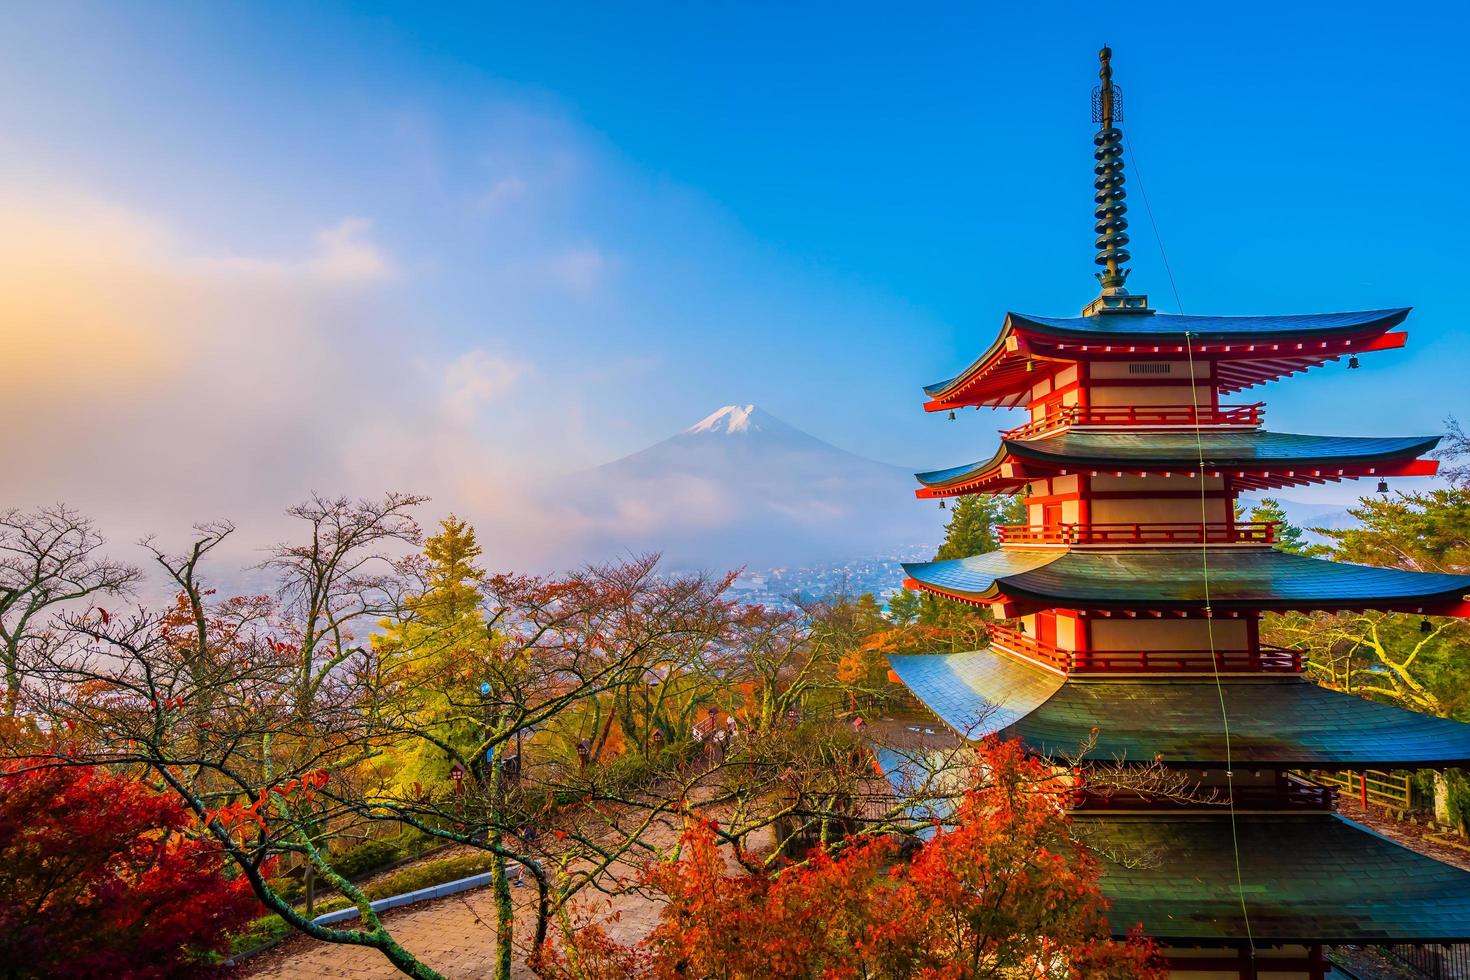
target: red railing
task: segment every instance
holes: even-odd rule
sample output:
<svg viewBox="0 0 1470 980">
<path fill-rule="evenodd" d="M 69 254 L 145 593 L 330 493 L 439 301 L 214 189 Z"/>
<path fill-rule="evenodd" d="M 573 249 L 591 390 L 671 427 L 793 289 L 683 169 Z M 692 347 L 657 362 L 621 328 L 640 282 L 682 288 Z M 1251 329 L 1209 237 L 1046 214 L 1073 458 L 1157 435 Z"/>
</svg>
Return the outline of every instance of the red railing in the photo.
<svg viewBox="0 0 1470 980">
<path fill-rule="evenodd" d="M 1216 649 L 1212 659 L 1210 650 L 1191 650 L 1071 651 L 1038 641 L 1015 629 L 997 624 L 987 624 L 991 643 L 997 649 L 1027 658 L 1067 674 L 1146 673 L 1236 673 L 1253 672 L 1298 673 L 1302 670 L 1300 652 L 1271 647 L 1255 649 Z"/>
<path fill-rule="evenodd" d="M 1238 522 L 1232 523 L 1160 522 L 1124 523 L 1110 523 L 1031 525 L 1007 525 L 996 528 L 1003 544 L 1026 544 L 1062 546 L 1154 544 L 1252 544 L 1270 545 L 1275 542 L 1275 522 Z"/>
<path fill-rule="evenodd" d="M 1230 426 L 1258 426 L 1262 423 L 1264 403 L 1196 408 L 1191 405 L 1131 406 L 1064 406 L 1042 418 L 1002 432 L 1002 438 L 1021 439 L 1035 437 L 1073 426 L 1124 426 L 1157 427 L 1205 425 Z"/>
</svg>

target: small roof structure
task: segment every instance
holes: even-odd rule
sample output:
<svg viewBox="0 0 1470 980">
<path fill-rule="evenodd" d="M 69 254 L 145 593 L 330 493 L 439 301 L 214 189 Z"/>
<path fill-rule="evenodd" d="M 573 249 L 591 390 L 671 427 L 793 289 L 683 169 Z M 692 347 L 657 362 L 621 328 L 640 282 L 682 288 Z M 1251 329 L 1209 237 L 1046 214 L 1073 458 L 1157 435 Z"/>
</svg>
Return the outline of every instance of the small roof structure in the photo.
<svg viewBox="0 0 1470 980">
<path fill-rule="evenodd" d="M 1013 492 L 1031 479 L 1063 473 L 1100 472 L 1127 474 L 1158 473 L 1192 474 L 1201 469 L 1230 476 L 1238 489 L 1257 489 L 1323 482 L 1344 477 L 1434 475 L 1438 461 L 1417 459 L 1437 446 L 1440 436 L 1398 437 L 1351 437 L 1277 433 L 1258 430 L 1112 431 L 1070 429 L 1040 438 L 1003 440 L 997 453 L 988 460 L 915 475 L 923 487 L 915 493 L 921 497 L 943 497 L 975 492 Z"/>
<path fill-rule="evenodd" d="M 1279 316 L 1185 316 L 1145 310 L 1109 311 L 1090 316 L 1064 318 L 1008 313 L 998 338 L 973 364 L 951 379 L 926 386 L 926 410 L 937 411 L 970 405 L 1009 407 L 1021 404 L 1038 378 L 1036 371 L 1054 372 L 1075 361 L 1207 356 L 1216 362 L 1222 393 L 1229 393 L 1313 367 L 1349 354 L 1401 347 L 1406 335 L 1388 332 L 1408 317 L 1409 307 L 1371 311 Z"/>
<path fill-rule="evenodd" d="M 1280 768 L 1390 768 L 1463 766 L 1470 762 L 1470 726 L 1333 691 L 1295 677 L 1221 677 L 1218 688 L 1213 677 L 1187 676 L 1121 680 L 1068 679 L 992 649 L 945 655 L 891 655 L 888 661 L 905 685 L 951 728 L 974 741 L 990 735 L 1022 739 L 1033 752 L 1051 758 L 1077 758 L 1081 746 L 1096 738 L 1082 759 L 1098 762 L 1148 762 L 1158 756 L 1165 765 L 1180 767 L 1222 767 L 1227 764 L 1220 712 L 1223 697 L 1230 724 L 1232 765 Z"/>
<path fill-rule="evenodd" d="M 1103 865 L 1101 888 L 1111 902 L 1109 921 L 1119 937 L 1140 923 L 1145 934 L 1168 944 L 1236 942 L 1249 933 L 1259 945 L 1278 944 L 1359 943 L 1368 944 L 1470 941 L 1470 873 L 1419 854 L 1362 826 L 1332 814 L 1238 816 L 1233 833 L 1229 815 L 1089 815 L 1084 811 L 1074 816 L 1073 830 L 1097 854 Z M 1250 925 L 1248 931 L 1240 909 L 1242 890 Z M 1240 861 L 1240 883 L 1236 876 L 1236 856 Z"/>
<path fill-rule="evenodd" d="M 1206 604 L 1205 571 L 1207 562 L 1209 604 L 1217 613 L 1232 610 L 1329 610 L 1371 608 L 1448 615 L 1467 615 L 1466 594 L 1470 592 L 1470 576 L 1417 572 L 1315 559 L 1266 548 L 1224 548 L 1150 548 L 1053 550 L 1000 550 L 953 560 L 903 564 L 909 587 L 977 604 L 1017 601 L 1047 608 L 1114 610 L 1198 610 Z"/>
</svg>

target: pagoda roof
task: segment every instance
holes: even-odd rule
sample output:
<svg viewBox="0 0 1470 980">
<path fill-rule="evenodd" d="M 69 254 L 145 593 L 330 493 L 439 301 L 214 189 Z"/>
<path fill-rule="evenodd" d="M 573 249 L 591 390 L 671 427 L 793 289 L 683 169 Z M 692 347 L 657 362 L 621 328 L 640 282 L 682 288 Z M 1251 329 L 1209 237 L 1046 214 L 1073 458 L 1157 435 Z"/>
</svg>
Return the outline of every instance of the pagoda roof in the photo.
<svg viewBox="0 0 1470 980">
<path fill-rule="evenodd" d="M 1075 814 L 1072 831 L 1098 855 L 1102 865 L 1101 889 L 1111 902 L 1109 920 L 1116 936 L 1141 923 L 1144 934 L 1168 943 L 1243 941 L 1248 934 L 1240 906 L 1243 891 L 1251 935 L 1258 945 L 1306 943 L 1422 943 L 1470 940 L 1470 873 L 1418 853 L 1336 814 L 1239 816 L 1219 815 L 1091 815 Z"/>
<path fill-rule="evenodd" d="M 1220 391 L 1229 393 L 1313 367 L 1349 354 L 1402 346 L 1405 335 L 1387 333 L 1407 317 L 1410 307 L 1379 310 L 1301 315 L 1240 316 L 1192 316 L 1143 311 L 1111 312 L 1068 318 L 1008 313 L 999 336 L 979 358 L 957 376 L 925 387 L 930 412 L 965 405 L 1013 406 L 1021 403 L 1037 379 L 1036 368 L 1052 372 L 1078 360 L 1208 356 L 1218 363 Z"/>
<path fill-rule="evenodd" d="M 1431 475 L 1437 468 L 1436 461 L 1417 459 L 1437 446 L 1440 436 L 1388 437 L 1325 436 L 1246 430 L 1103 431 L 1084 429 L 1069 429 L 1039 438 L 1003 440 L 997 453 L 985 461 L 916 474 L 922 496 L 944 496 L 967 492 L 1010 492 L 1026 482 L 1028 477 L 1093 468 L 1134 473 L 1153 472 L 1227 471 L 1246 489 L 1319 482 L 1344 476 L 1385 475 Z"/>
<path fill-rule="evenodd" d="M 1221 720 L 1221 698 L 1229 718 L 1232 764 L 1295 768 L 1403 768 L 1460 766 L 1470 762 L 1470 726 L 1333 691 L 1295 677 L 1220 677 L 1171 677 L 1119 680 L 1069 679 L 998 651 L 984 649 L 948 655 L 891 655 L 888 661 L 903 683 L 947 725 L 974 741 L 992 735 L 1022 739 L 1033 752 L 1046 757 L 1108 762 L 1161 760 L 1166 766 L 1226 766 Z"/>
<path fill-rule="evenodd" d="M 1322 610 L 1365 608 L 1397 609 L 1447 615 L 1462 614 L 1465 594 L 1470 593 L 1470 576 L 1408 571 L 1310 558 L 1270 548 L 1139 548 L 1062 550 L 1005 549 L 953 560 L 903 564 L 912 586 L 963 601 L 985 603 L 1020 600 L 1048 608 L 1161 610 L 1202 608 L 1205 604 L 1205 561 L 1207 557 L 1209 603 L 1216 611 L 1277 609 Z"/>
<path fill-rule="evenodd" d="M 1214 315 L 1188 315 L 1138 311 L 1110 312 L 1090 316 L 1054 317 L 1009 313 L 1006 319 L 1011 326 L 1040 334 L 1057 337 L 1118 339 L 1122 338 L 1157 339 L 1161 337 L 1181 337 L 1187 332 L 1200 341 L 1236 341 L 1248 338 L 1259 341 L 1284 340 L 1309 340 L 1362 332 L 1366 329 L 1387 329 L 1402 322 L 1411 311 L 1411 307 L 1378 310 L 1309 314 L 1224 316 Z"/>
</svg>

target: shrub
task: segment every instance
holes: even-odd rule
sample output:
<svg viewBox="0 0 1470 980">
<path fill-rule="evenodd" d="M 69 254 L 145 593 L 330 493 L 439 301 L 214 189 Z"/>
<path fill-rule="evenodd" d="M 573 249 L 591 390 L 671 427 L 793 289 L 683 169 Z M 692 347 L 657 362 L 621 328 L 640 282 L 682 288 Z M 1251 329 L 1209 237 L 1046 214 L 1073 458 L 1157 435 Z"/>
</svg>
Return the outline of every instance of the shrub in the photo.
<svg viewBox="0 0 1470 980">
<path fill-rule="evenodd" d="M 226 876 L 223 857 L 210 841 L 185 835 L 190 817 L 173 797 L 161 795 L 140 782 L 91 766 L 25 770 L 22 763 L 0 773 L 0 957 L 9 976 L 167 978 L 200 973 L 229 946 L 228 934 L 260 909 L 245 879 Z"/>
<path fill-rule="evenodd" d="M 459 857 L 439 859 L 401 869 L 366 887 L 364 891 L 372 900 L 376 900 L 456 880 L 488 871 L 492 864 L 492 856 L 488 854 L 473 854 Z"/>
<path fill-rule="evenodd" d="M 397 843 L 386 839 L 375 838 L 362 841 L 331 860 L 331 865 L 336 872 L 344 877 L 351 879 L 395 861 L 403 855 Z"/>
</svg>

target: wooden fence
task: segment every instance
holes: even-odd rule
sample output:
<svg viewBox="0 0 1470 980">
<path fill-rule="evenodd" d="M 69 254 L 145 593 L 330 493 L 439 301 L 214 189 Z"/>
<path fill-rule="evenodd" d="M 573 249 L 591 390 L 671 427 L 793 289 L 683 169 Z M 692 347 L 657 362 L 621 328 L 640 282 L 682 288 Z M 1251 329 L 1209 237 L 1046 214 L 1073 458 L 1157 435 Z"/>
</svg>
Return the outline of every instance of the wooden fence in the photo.
<svg viewBox="0 0 1470 980">
<path fill-rule="evenodd" d="M 1411 778 L 1408 774 L 1369 770 L 1357 772 L 1335 772 L 1315 771 L 1309 774 L 1309 778 L 1316 782 L 1337 787 L 1341 796 L 1350 796 L 1358 801 L 1365 809 L 1371 805 L 1398 811 L 1410 810 L 1413 800 Z"/>
</svg>

